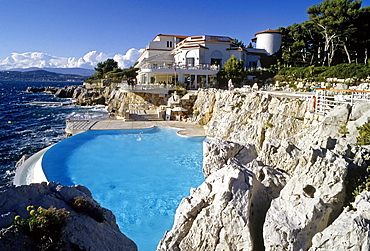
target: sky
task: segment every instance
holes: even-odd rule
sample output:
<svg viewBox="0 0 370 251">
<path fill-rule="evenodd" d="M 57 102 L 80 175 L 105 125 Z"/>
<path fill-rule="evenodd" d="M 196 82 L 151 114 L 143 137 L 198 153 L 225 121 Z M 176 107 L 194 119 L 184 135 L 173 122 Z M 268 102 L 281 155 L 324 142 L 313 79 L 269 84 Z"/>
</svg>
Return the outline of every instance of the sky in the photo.
<svg viewBox="0 0 370 251">
<path fill-rule="evenodd" d="M 116 60 L 121 68 L 133 66 L 142 51 L 157 34 L 183 35 L 218 35 L 236 38 L 248 45 L 255 33 L 268 29 L 275 29 L 308 20 L 307 7 L 323 2 L 319 0 L 256 0 L 229 1 L 213 0 L 207 1 L 191 0 L 185 1 L 149 0 L 12 0 L 0 0 L 0 70 L 16 68 L 41 67 L 63 68 L 76 67 L 92 69 L 98 62 L 102 62 L 109 58 Z M 370 6 L 370 0 L 364 0 L 361 7 Z"/>
</svg>

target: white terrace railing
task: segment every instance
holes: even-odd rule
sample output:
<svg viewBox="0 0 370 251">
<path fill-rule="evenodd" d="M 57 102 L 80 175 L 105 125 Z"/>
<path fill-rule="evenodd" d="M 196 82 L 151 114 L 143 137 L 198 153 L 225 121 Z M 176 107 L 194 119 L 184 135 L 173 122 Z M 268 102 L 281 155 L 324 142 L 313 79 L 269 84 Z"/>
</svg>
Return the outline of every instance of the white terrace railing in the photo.
<svg viewBox="0 0 370 251">
<path fill-rule="evenodd" d="M 168 93 L 168 91 L 176 89 L 176 86 L 172 84 L 161 84 L 157 83 L 149 84 L 141 84 L 129 85 L 126 83 L 121 83 L 116 86 L 120 88 L 120 92 L 121 91 L 127 92 L 125 91 L 140 92 L 145 91 L 163 93 Z"/>
<path fill-rule="evenodd" d="M 179 70 L 205 70 L 218 71 L 220 70 L 220 66 L 218 65 L 202 64 L 196 65 L 183 65 L 165 64 L 147 63 L 141 66 L 142 69 L 158 69 L 158 70 L 162 69 Z"/>
<path fill-rule="evenodd" d="M 370 91 L 356 90 L 332 89 L 317 88 L 315 91 L 314 101 L 313 105 L 315 109 L 315 113 L 322 115 L 324 115 L 333 110 L 335 106 L 342 104 L 349 104 L 352 106 L 354 103 L 367 100 L 370 101 Z"/>
</svg>

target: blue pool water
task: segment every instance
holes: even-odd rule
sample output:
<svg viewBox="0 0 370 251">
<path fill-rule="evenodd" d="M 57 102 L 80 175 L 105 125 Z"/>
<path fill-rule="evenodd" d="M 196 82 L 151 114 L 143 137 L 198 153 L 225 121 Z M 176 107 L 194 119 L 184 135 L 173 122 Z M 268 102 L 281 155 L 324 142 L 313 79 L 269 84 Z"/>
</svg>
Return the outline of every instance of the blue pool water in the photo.
<svg viewBox="0 0 370 251">
<path fill-rule="evenodd" d="M 88 187 L 97 201 L 103 206 L 113 211 L 117 219 L 117 223 L 122 231 L 138 245 L 140 251 L 151 251 L 155 250 L 159 242 L 163 238 L 165 231 L 172 228 L 175 211 L 182 198 L 189 195 L 190 188 L 199 186 L 204 180 L 202 172 L 202 147 L 204 138 L 184 138 L 176 135 L 176 130 L 169 128 L 160 128 L 156 127 L 151 129 L 137 130 L 90 131 L 77 135 L 62 141 L 51 148 L 45 153 L 42 164 L 46 176 L 49 181 L 55 181 L 65 185 L 81 184 Z"/>
</svg>

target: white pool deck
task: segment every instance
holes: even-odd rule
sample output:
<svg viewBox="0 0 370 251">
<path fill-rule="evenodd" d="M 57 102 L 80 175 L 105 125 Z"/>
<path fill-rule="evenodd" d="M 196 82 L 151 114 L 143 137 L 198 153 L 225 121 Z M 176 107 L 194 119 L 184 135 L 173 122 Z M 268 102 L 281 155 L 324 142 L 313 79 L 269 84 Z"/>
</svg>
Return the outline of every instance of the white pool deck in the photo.
<svg viewBox="0 0 370 251">
<path fill-rule="evenodd" d="M 180 130 L 176 133 L 180 136 L 187 137 L 205 137 L 205 130 L 202 126 L 196 125 L 191 122 L 173 121 L 128 121 L 116 119 L 105 119 L 99 121 L 92 126 L 89 130 L 110 130 L 133 129 L 146 129 L 151 128 L 156 126 L 161 127 L 169 127 L 178 129 Z M 37 183 L 46 182 L 47 180 L 44 173 L 42 169 L 42 160 L 44 153 L 52 146 L 49 146 L 33 155 L 29 158 L 17 169 L 13 180 L 13 184 L 17 186 L 24 185 L 28 185 L 32 183 Z"/>
</svg>

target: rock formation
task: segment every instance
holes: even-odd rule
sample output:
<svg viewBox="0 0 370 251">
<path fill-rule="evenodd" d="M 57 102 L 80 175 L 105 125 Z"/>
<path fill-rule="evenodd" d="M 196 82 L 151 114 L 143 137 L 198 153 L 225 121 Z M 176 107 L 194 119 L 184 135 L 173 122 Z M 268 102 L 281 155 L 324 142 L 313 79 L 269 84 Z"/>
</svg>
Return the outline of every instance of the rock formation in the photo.
<svg viewBox="0 0 370 251">
<path fill-rule="evenodd" d="M 370 163 L 370 150 L 356 145 L 357 127 L 368 121 L 367 113 L 360 108 L 370 103 L 352 107 L 347 105 L 339 106 L 325 117 L 320 117 L 311 112 L 311 100 L 279 98 L 264 94 L 254 93 L 248 94 L 238 90 L 230 92 L 226 91 L 204 90 L 199 92 L 194 108 L 197 112 L 196 121 L 208 127 L 207 134 L 217 139 L 204 144 L 204 155 L 203 172 L 206 179 L 202 185 L 192 190 L 190 196 L 183 199 L 176 212 L 173 228 L 167 232 L 158 246 L 158 250 L 345 250 L 356 247 L 352 250 L 368 250 L 370 243 L 370 224 L 368 211 L 370 203 L 369 192 L 363 191 L 350 207 L 348 203 L 348 175 L 359 168 L 366 168 Z M 351 125 L 349 118 L 357 121 L 355 126 Z"/>
<path fill-rule="evenodd" d="M 111 211 L 100 207 L 98 203 L 94 201 L 90 192 L 86 187 L 80 186 L 69 187 L 50 182 L 51 183 L 32 184 L 28 186 L 21 186 L 17 187 L 11 186 L 0 188 L 0 209 L 1 215 L 0 224 L 0 250 L 41 250 L 37 248 L 37 242 L 25 234 L 22 228 L 13 224 L 15 216 L 18 215 L 24 219 L 29 218 L 30 215 L 26 208 L 31 205 L 37 208 L 40 206 L 47 209 L 52 206 L 58 209 L 64 208 L 70 213 L 66 220 L 66 224 L 62 230 L 61 237 L 57 240 L 53 240 L 53 250 L 137 250 L 135 243 L 121 233 L 116 223 L 115 217 Z M 77 212 L 71 204 L 72 199 L 81 196 L 90 203 L 92 207 L 97 209 L 102 219 L 85 212 Z"/>
<path fill-rule="evenodd" d="M 370 228 L 369 224 L 370 216 L 370 192 L 366 191 L 357 196 L 353 206 L 356 210 L 351 209 L 347 206 L 344 210 L 334 222 L 323 231 L 314 235 L 312 239 L 312 245 L 309 250 L 311 251 L 316 250 L 316 251 L 333 250 L 370 250 Z"/>
<path fill-rule="evenodd" d="M 210 89 L 198 91 L 196 100 L 191 100 L 194 122 L 204 126 L 208 135 L 216 140 L 204 143 L 204 157 L 203 170 L 205 181 L 197 188 L 191 190 L 190 195 L 182 200 L 176 212 L 174 224 L 158 245 L 158 250 L 333 250 L 369 250 L 370 242 L 370 193 L 364 190 L 350 205 L 351 184 L 350 177 L 369 166 L 370 162 L 370 149 L 357 146 L 358 128 L 369 121 L 370 102 L 365 102 L 338 106 L 324 117 L 313 113 L 313 99 L 284 98 L 258 92 L 249 93 L 242 88 L 229 91 Z M 121 92 L 111 87 L 107 87 L 97 95 L 75 91 L 73 95 L 83 103 L 102 96 L 110 111 L 122 117 L 130 104 L 140 104 L 152 100 L 155 106 L 166 103 L 168 98 Z"/>
</svg>

